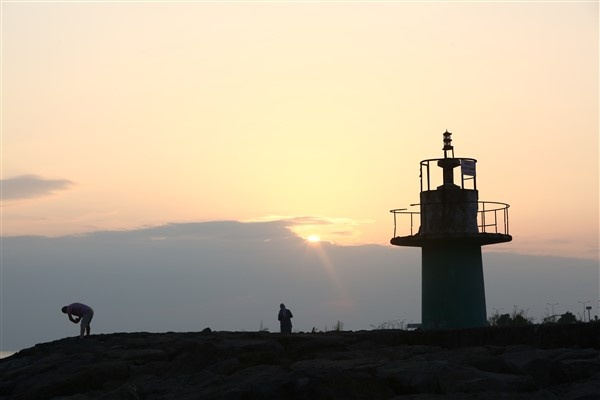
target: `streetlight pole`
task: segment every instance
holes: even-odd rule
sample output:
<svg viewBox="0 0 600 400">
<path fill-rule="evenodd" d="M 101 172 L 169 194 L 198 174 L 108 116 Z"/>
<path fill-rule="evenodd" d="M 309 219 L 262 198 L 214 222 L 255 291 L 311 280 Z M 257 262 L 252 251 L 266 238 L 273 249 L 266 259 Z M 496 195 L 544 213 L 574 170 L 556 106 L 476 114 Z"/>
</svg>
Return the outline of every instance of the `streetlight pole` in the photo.
<svg viewBox="0 0 600 400">
<path fill-rule="evenodd" d="M 591 322 L 591 316 L 590 311 L 591 313 L 592 306 L 586 306 L 586 310 L 588 311 L 588 322 Z"/>
<path fill-rule="evenodd" d="M 582 322 L 585 322 L 585 316 L 586 304 L 590 303 L 590 301 L 589 301 L 582 302 L 584 301 L 578 301 L 578 303 L 582 304 L 583 308 L 582 318 Z"/>
<path fill-rule="evenodd" d="M 556 306 L 560 303 L 547 303 L 547 305 L 551 307 L 551 313 L 552 311 L 551 319 L 552 317 L 552 322 L 556 322 L 555 317 L 555 311 L 554 306 Z"/>
</svg>

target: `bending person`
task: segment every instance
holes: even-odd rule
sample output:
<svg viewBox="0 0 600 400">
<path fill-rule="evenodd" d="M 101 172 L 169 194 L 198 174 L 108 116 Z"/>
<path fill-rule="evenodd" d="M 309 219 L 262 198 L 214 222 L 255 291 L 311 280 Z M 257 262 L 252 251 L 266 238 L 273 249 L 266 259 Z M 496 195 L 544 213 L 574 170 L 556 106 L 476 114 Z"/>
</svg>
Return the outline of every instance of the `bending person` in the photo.
<svg viewBox="0 0 600 400">
<path fill-rule="evenodd" d="M 85 332 L 86 336 L 89 336 L 91 329 L 90 324 L 94 314 L 93 308 L 81 303 L 73 303 L 69 305 L 61 308 L 62 312 L 68 315 L 69 320 L 76 324 L 81 321 L 80 330 L 80 338 L 83 338 Z"/>
</svg>

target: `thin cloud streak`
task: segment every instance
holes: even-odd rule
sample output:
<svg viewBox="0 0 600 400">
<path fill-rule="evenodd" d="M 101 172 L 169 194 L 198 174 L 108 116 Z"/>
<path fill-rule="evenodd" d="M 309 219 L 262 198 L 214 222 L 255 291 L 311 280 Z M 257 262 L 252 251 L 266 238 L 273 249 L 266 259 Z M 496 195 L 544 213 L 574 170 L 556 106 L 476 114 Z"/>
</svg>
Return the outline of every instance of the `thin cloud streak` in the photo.
<svg viewBox="0 0 600 400">
<path fill-rule="evenodd" d="M 23 175 L 11 178 L 0 180 L 1 196 L 3 201 L 10 200 L 15 200 L 37 198 L 51 195 L 59 191 L 67 190 L 74 186 L 75 182 L 65 179 L 46 179 L 39 176 L 30 174 L 31 175 Z"/>
</svg>

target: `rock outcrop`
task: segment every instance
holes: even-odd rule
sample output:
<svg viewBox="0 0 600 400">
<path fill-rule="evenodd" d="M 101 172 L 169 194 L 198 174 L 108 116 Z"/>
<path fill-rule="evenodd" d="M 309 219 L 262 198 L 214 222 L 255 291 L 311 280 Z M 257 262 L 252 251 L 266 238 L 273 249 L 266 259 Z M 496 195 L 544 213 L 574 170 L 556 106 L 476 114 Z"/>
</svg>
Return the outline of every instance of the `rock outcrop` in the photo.
<svg viewBox="0 0 600 400">
<path fill-rule="evenodd" d="M 391 330 L 350 332 L 302 333 L 287 335 L 264 332 L 212 332 L 208 330 L 197 333 L 121 333 L 93 335 L 84 339 L 70 338 L 39 344 L 0 361 L 0 399 L 28 400 L 45 399 L 85 400 L 90 399 L 225 399 L 549 399 L 579 400 L 600 398 L 600 324 L 579 324 L 567 326 L 535 326 L 508 328 L 486 328 L 456 331 L 414 332 Z"/>
</svg>

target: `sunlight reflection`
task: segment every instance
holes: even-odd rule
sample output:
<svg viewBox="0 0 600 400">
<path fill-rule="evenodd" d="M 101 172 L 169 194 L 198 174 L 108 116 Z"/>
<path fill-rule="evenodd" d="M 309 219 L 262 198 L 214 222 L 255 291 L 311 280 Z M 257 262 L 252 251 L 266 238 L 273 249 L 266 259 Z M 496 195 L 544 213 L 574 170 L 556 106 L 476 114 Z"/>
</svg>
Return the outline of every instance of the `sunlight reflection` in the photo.
<svg viewBox="0 0 600 400">
<path fill-rule="evenodd" d="M 321 264 L 326 272 L 333 287 L 333 300 L 331 304 L 335 305 L 341 311 L 347 312 L 352 307 L 354 303 L 348 294 L 348 293 L 341 280 L 335 265 L 333 263 L 326 250 L 327 244 L 319 241 L 311 241 L 310 244 L 311 244 L 310 248 L 314 250 Z"/>
</svg>

